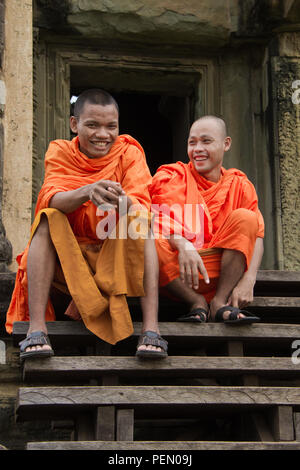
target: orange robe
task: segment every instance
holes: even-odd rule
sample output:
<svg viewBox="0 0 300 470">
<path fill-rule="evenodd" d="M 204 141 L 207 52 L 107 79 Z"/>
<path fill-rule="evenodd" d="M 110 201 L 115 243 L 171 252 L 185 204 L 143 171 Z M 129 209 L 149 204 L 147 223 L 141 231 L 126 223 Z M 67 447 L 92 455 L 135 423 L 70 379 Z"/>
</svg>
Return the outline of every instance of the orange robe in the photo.
<svg viewBox="0 0 300 470">
<path fill-rule="evenodd" d="M 164 224 L 169 224 L 167 233 L 185 235 L 192 242 L 202 258 L 210 279 L 210 285 L 204 283 L 203 276 L 199 273 L 200 286 L 198 292 L 203 294 L 208 302 L 213 298 L 220 273 L 221 258 L 223 249 L 240 250 L 245 256 L 246 264 L 248 268 L 252 256 L 255 242 L 257 237 L 264 237 L 264 223 L 262 215 L 258 207 L 258 198 L 254 187 L 243 172 L 236 169 L 227 170 L 222 167 L 220 180 L 216 183 L 208 181 L 197 172 L 191 163 L 176 162 L 178 163 L 160 166 L 153 178 L 152 183 L 149 189 L 157 222 L 154 226 L 156 232 L 155 236 L 160 268 L 160 286 L 164 287 L 179 276 L 178 252 L 171 247 L 165 232 Z M 186 206 L 194 206 L 194 216 L 185 221 L 185 210 Z M 164 204 L 175 209 L 167 216 L 165 211 L 159 209 Z M 199 207 L 202 217 L 200 227 L 195 215 Z"/>
<path fill-rule="evenodd" d="M 90 159 L 80 151 L 78 137 L 71 141 L 59 140 L 51 142 L 45 157 L 45 180 L 38 197 L 30 239 L 24 252 L 17 256 L 18 270 L 14 289 L 6 320 L 6 330 L 11 334 L 14 321 L 29 321 L 27 282 L 27 257 L 31 239 L 38 225 L 42 214 L 47 215 L 51 237 L 59 258 L 54 285 L 72 296 L 81 317 L 87 327 L 100 338 L 112 344 L 131 335 L 133 331 L 132 323 L 125 296 L 144 296 L 143 284 L 144 264 L 144 240 L 140 238 L 136 240 L 128 239 L 111 239 L 99 240 L 97 233 L 97 226 L 104 214 L 98 215 L 96 206 L 89 200 L 67 216 L 60 211 L 49 207 L 50 200 L 58 192 L 69 191 L 104 179 L 120 182 L 124 190 L 133 203 L 142 205 L 148 211 L 150 207 L 150 197 L 148 189 L 152 179 L 146 161 L 143 149 L 137 141 L 128 135 L 121 135 L 117 139 L 110 151 L 107 155 L 98 159 Z M 55 320 L 55 313 L 49 298 L 46 314 L 46 321 Z"/>
</svg>

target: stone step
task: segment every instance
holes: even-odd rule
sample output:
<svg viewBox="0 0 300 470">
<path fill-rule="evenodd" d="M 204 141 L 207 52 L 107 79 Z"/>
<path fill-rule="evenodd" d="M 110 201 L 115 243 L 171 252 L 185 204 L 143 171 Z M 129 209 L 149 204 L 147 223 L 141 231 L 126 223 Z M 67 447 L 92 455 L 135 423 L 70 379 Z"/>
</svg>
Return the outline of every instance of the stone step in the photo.
<svg viewBox="0 0 300 470">
<path fill-rule="evenodd" d="M 281 442 L 250 442 L 242 441 L 238 442 L 220 441 L 124 441 L 53 441 L 51 442 L 27 442 L 27 450 L 52 450 L 56 451 L 61 450 L 96 450 L 125 451 L 129 450 L 154 451 L 174 450 L 175 454 L 163 455 L 161 456 L 154 454 L 150 456 L 146 454 L 143 457 L 141 463 L 162 464 L 160 465 L 171 464 L 180 464 L 190 465 L 190 459 L 194 460 L 192 455 L 183 456 L 176 452 L 183 450 L 187 451 L 208 450 L 300 450 L 300 442 L 295 441 Z M 126 457 L 122 454 L 118 456 L 116 454 L 112 454 L 106 458 L 108 464 L 108 458 L 113 459 L 109 463 L 121 464 L 125 464 Z M 133 456 L 129 463 L 134 464 Z M 177 455 L 176 462 L 174 455 Z"/>
<path fill-rule="evenodd" d="M 266 295 L 262 296 L 256 295 L 251 304 L 248 305 L 247 309 L 251 312 L 257 312 L 263 320 L 267 320 L 276 318 L 276 322 L 279 321 L 283 322 L 285 318 L 291 318 L 296 321 L 300 322 L 300 297 L 298 296 L 300 285 L 298 291 L 289 296 L 281 296 L 273 292 L 271 296 Z M 160 316 L 161 320 L 170 320 L 180 315 L 182 310 L 183 311 L 189 310 L 187 306 L 179 302 L 165 298 L 160 297 Z M 128 298 L 128 305 L 133 315 L 140 311 L 140 304 L 138 298 Z M 275 287 L 273 291 L 277 291 Z"/>
<path fill-rule="evenodd" d="M 300 272 L 291 271 L 269 270 L 260 270 L 257 274 L 255 289 L 256 292 L 264 292 L 263 296 L 264 295 L 271 295 L 266 293 L 269 292 L 274 294 L 272 295 L 286 295 L 285 293 L 290 293 L 294 292 L 295 297 L 299 295 L 300 279 Z"/>
<path fill-rule="evenodd" d="M 190 345 L 193 339 L 196 343 L 203 342 L 224 341 L 237 340 L 245 342 L 252 342 L 264 344 L 272 343 L 277 344 L 284 343 L 291 346 L 292 341 L 300 338 L 300 324 L 282 324 L 258 323 L 250 325 L 242 325 L 236 326 L 219 323 L 208 323 L 202 324 L 171 322 L 160 322 L 160 333 L 164 338 L 177 344 L 181 343 Z M 50 339 L 53 345 L 65 345 L 69 344 L 82 345 L 94 344 L 101 341 L 87 329 L 81 321 L 55 321 L 46 323 Z M 13 335 L 14 345 L 18 347 L 18 342 L 25 338 L 28 328 L 29 322 L 14 322 Z M 140 322 L 134 322 L 134 332 L 132 339 L 136 342 L 137 338 L 140 334 L 142 325 Z"/>
<path fill-rule="evenodd" d="M 290 358 L 270 357 L 211 357 L 171 356 L 162 360 L 139 360 L 131 356 L 121 357 L 107 356 L 59 357 L 55 356 L 47 359 L 27 359 L 24 364 L 23 371 L 23 380 L 31 383 L 35 381 L 44 382 L 60 382 L 98 379 L 110 377 L 156 378 L 207 377 L 231 377 L 243 375 L 254 375 L 269 378 L 277 378 L 300 379 L 300 369 L 299 364 L 294 364 Z"/>
<path fill-rule="evenodd" d="M 94 411 L 98 408 L 105 408 L 112 405 L 118 408 L 125 408 L 133 410 L 136 418 L 163 418 L 173 416 L 177 418 L 202 416 L 204 411 L 215 412 L 226 409 L 238 411 L 242 409 L 257 409 L 277 407 L 292 409 L 299 412 L 300 406 L 300 396 L 298 387 L 287 387 L 211 386 L 79 386 L 66 386 L 58 387 L 48 386 L 46 387 L 21 387 L 18 392 L 16 407 L 16 415 L 17 421 L 30 421 L 38 419 L 70 417 L 82 412 Z"/>
</svg>

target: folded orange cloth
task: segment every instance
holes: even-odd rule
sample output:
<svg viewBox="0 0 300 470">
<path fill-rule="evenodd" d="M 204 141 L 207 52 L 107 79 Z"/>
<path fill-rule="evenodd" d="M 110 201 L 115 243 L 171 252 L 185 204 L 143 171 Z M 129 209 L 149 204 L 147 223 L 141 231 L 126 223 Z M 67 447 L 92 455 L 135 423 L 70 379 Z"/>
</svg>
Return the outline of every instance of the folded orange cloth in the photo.
<svg viewBox="0 0 300 470">
<path fill-rule="evenodd" d="M 45 179 L 38 198 L 33 226 L 31 232 L 31 239 L 38 225 L 42 214 L 47 216 L 52 240 L 56 249 L 68 290 L 82 319 L 90 330 L 104 340 L 112 344 L 129 336 L 133 331 L 132 324 L 125 296 L 144 296 L 143 284 L 144 266 L 144 237 L 135 240 L 129 237 L 104 240 L 99 252 L 91 250 L 92 258 L 87 258 L 85 248 L 90 244 L 99 245 L 97 234 L 97 226 L 102 217 L 97 214 L 97 207 L 89 200 L 71 214 L 66 215 L 55 209 L 49 208 L 50 199 L 58 192 L 73 190 L 85 185 L 104 179 L 120 182 L 124 190 L 134 203 L 140 204 L 148 211 L 150 206 L 150 199 L 148 188 L 151 183 L 151 175 L 147 165 L 143 149 L 137 141 L 128 135 L 121 135 L 116 141 L 108 155 L 99 159 L 90 159 L 80 152 L 77 137 L 70 141 L 58 140 L 50 143 L 45 160 Z M 14 289 L 6 320 L 6 330 L 11 334 L 14 321 L 29 321 L 27 282 L 27 257 L 30 244 L 30 239 L 27 247 L 17 258 L 18 270 Z M 55 320 L 55 313 L 49 298 L 46 314 L 46 321 Z M 127 226 L 129 226 L 134 216 L 129 216 Z M 94 263 L 94 272 L 88 263 Z"/>
<path fill-rule="evenodd" d="M 208 181 L 196 171 L 191 163 L 178 162 L 174 164 L 164 165 L 159 168 L 154 176 L 149 190 L 152 202 L 159 215 L 159 208 L 165 203 L 169 208 L 173 207 L 175 216 L 171 210 L 169 217 L 161 216 L 156 225 L 156 244 L 160 265 L 160 285 L 164 286 L 179 276 L 178 255 L 176 250 L 172 249 L 164 233 L 163 226 L 164 222 L 169 224 L 168 230 L 172 234 L 181 234 L 188 233 L 188 237 L 203 258 L 204 263 L 212 282 L 209 286 L 205 285 L 203 278 L 199 273 L 200 285 L 199 292 L 206 293 L 210 298 L 209 289 L 215 288 L 216 282 L 220 272 L 220 265 L 222 249 L 232 249 L 241 251 L 245 256 L 247 268 L 252 256 L 255 242 L 257 237 L 264 237 L 264 223 L 262 215 L 258 207 L 258 198 L 254 187 L 243 172 L 236 169 L 227 170 L 222 167 L 220 180 L 216 183 Z M 200 209 L 202 216 L 202 224 L 197 233 L 196 216 L 193 221 L 184 219 L 186 205 L 195 206 L 194 215 Z M 199 230 L 203 232 L 199 238 Z"/>
</svg>

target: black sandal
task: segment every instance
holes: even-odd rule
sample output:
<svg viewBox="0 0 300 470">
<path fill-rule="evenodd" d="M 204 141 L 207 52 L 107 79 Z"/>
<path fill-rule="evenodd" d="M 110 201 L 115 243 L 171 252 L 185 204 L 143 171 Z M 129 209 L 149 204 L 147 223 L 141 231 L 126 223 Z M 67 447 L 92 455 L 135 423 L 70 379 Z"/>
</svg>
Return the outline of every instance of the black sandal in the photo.
<svg viewBox="0 0 300 470">
<path fill-rule="evenodd" d="M 19 343 L 20 349 L 20 359 L 23 360 L 30 357 L 50 357 L 54 355 L 54 352 L 51 345 L 48 335 L 41 331 L 36 331 L 27 335 L 27 337 Z M 26 351 L 26 348 L 33 346 L 37 346 L 48 345 L 52 348 L 51 349 L 43 350 L 36 350 Z"/>
<path fill-rule="evenodd" d="M 136 356 L 142 358 L 164 358 L 168 356 L 167 352 L 168 348 L 168 342 L 161 337 L 158 333 L 151 331 L 146 331 L 141 334 L 138 343 L 137 348 L 142 345 L 146 345 L 146 346 L 150 345 L 160 347 L 163 351 L 153 350 L 136 350 Z"/>
<path fill-rule="evenodd" d="M 237 307 L 228 306 L 224 306 L 217 310 L 215 317 L 215 321 L 218 322 L 222 322 L 228 324 L 249 324 L 257 322 L 261 321 L 260 320 L 260 318 L 251 314 L 251 313 L 245 310 L 242 310 Z M 227 320 L 224 320 L 223 315 L 225 311 L 230 311 L 230 314 Z M 238 317 L 239 314 L 242 314 L 246 317 L 238 318 Z"/>
<path fill-rule="evenodd" d="M 177 321 L 182 322 L 194 322 L 203 323 L 207 322 L 208 314 L 208 313 L 205 309 L 201 308 L 195 308 L 188 313 L 178 318 L 177 317 Z M 197 318 L 198 315 L 201 318 Z"/>
</svg>

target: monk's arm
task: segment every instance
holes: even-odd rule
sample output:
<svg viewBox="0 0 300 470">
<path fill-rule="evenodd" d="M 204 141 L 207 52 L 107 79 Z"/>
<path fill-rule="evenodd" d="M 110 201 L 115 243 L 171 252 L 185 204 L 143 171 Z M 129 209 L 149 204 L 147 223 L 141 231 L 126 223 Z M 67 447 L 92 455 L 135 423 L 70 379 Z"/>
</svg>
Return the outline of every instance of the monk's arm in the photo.
<svg viewBox="0 0 300 470">
<path fill-rule="evenodd" d="M 183 282 L 187 282 L 188 286 L 191 288 L 198 289 L 199 285 L 199 272 L 202 274 L 205 282 L 209 284 L 209 278 L 203 262 L 201 257 L 191 242 L 186 239 L 182 237 L 171 235 L 169 241 L 172 248 L 178 250 L 178 260 L 179 264 L 180 278 Z"/>
<path fill-rule="evenodd" d="M 229 302 L 232 305 L 240 308 L 244 308 L 247 304 L 253 301 L 253 293 L 257 275 L 258 270 L 260 266 L 264 250 L 263 239 L 259 237 L 256 240 L 256 241 L 251 261 L 247 270 L 237 285 L 233 290 Z"/>
<path fill-rule="evenodd" d="M 56 193 L 51 199 L 50 202 L 49 207 L 57 209 L 65 213 L 70 213 L 74 211 L 84 203 L 90 200 L 98 207 L 102 204 L 110 204 L 117 208 L 118 206 L 120 196 L 124 196 L 124 192 L 120 184 L 109 180 L 102 180 L 92 184 L 86 185 L 74 190 Z"/>
<path fill-rule="evenodd" d="M 76 210 L 77 208 L 90 199 L 89 194 L 90 189 L 88 185 L 71 191 L 61 192 L 56 193 L 51 199 L 49 205 L 50 208 L 54 208 L 59 210 L 65 213 L 70 213 Z"/>
</svg>

